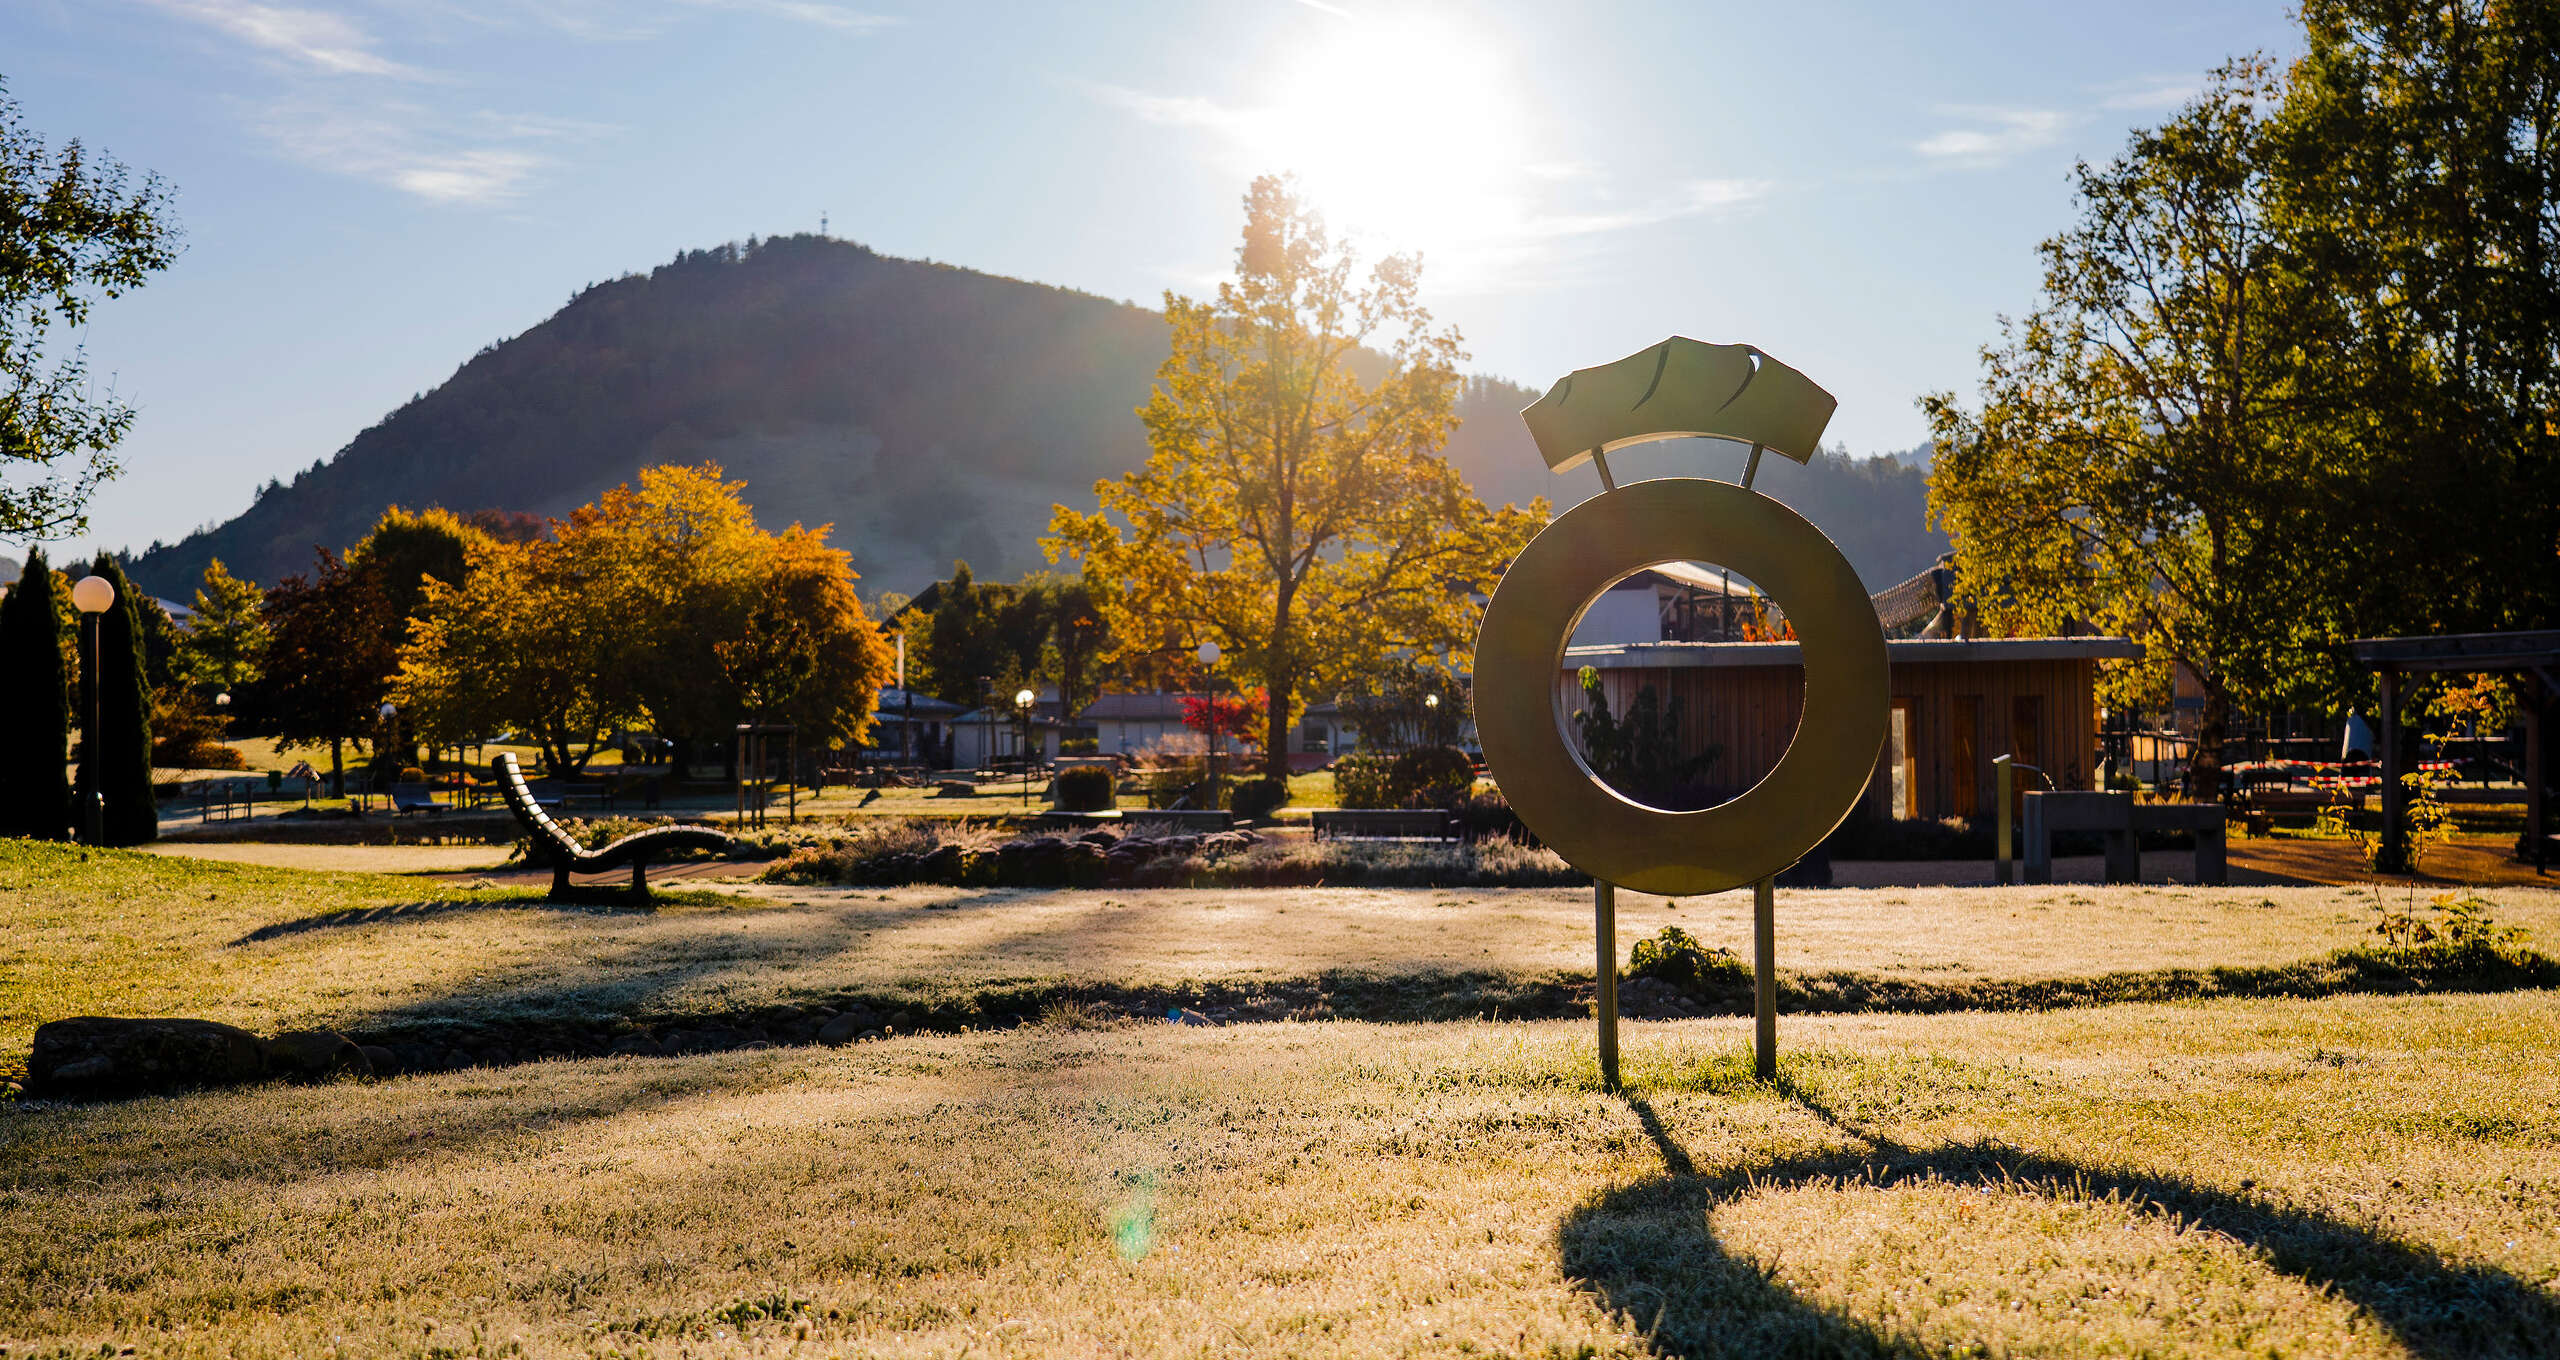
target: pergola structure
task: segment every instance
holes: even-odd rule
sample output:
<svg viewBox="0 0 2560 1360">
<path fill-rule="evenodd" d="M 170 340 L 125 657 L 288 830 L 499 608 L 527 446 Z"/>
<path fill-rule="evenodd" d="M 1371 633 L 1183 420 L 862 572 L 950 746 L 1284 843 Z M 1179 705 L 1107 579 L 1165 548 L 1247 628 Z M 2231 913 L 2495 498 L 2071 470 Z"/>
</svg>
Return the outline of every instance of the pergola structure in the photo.
<svg viewBox="0 0 2560 1360">
<path fill-rule="evenodd" d="M 2383 820 L 2381 866 L 2402 870 L 2408 866 L 2407 819 L 2408 793 L 2402 778 L 2411 766 L 2410 751 L 2397 722 L 2401 675 L 2420 672 L 2495 673 L 2521 676 L 2525 737 L 2525 825 L 2518 852 L 2543 872 L 2552 857 L 2555 844 L 2549 821 L 2551 774 L 2549 767 L 2555 709 L 2560 709 L 2560 630 L 2365 639 L 2349 643 L 2349 652 L 2360 665 L 2377 673 L 2380 695 L 2376 740 L 2380 750 Z"/>
</svg>

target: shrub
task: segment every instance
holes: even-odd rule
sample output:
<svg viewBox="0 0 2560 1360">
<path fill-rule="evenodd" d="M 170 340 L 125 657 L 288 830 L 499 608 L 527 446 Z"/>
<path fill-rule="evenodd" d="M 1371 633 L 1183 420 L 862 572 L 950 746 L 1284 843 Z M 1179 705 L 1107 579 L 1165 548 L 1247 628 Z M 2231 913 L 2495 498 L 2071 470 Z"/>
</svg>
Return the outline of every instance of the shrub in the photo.
<svg viewBox="0 0 2560 1360">
<path fill-rule="evenodd" d="M 1239 816 L 1252 820 L 1263 820 L 1289 801 L 1289 790 L 1285 780 L 1263 777 L 1240 783 L 1231 791 L 1229 809 Z"/>
<path fill-rule="evenodd" d="M 1338 758 L 1333 766 L 1337 806 L 1344 808 L 1390 808 L 1398 804 L 1390 795 L 1393 786 L 1390 774 L 1391 762 L 1385 758 L 1369 753 L 1355 753 Z"/>
<path fill-rule="evenodd" d="M 1388 806 L 1424 805 L 1451 806 L 1470 795 L 1475 777 L 1474 764 L 1464 752 L 1448 745 L 1419 748 L 1396 757 L 1389 769 Z"/>
<path fill-rule="evenodd" d="M 1102 766 L 1078 766 L 1061 771 L 1056 778 L 1056 807 L 1066 811 L 1099 811 L 1111 809 L 1115 805 L 1114 778 L 1111 770 Z"/>
<path fill-rule="evenodd" d="M 1096 737 L 1072 737 L 1061 739 L 1058 752 L 1062 755 L 1099 755 L 1099 743 Z"/>
<path fill-rule="evenodd" d="M 1506 798 L 1498 790 L 1469 796 L 1452 809 L 1459 822 L 1462 836 L 1467 842 L 1478 843 L 1490 840 L 1505 840 L 1534 847 L 1540 843 L 1509 805 Z"/>
<path fill-rule="evenodd" d="M 1655 938 L 1638 940 L 1632 948 L 1627 976 L 1646 977 L 1668 983 L 1695 997 L 1752 986 L 1751 968 L 1729 950 L 1707 947 L 1678 926 L 1665 926 Z"/>
</svg>

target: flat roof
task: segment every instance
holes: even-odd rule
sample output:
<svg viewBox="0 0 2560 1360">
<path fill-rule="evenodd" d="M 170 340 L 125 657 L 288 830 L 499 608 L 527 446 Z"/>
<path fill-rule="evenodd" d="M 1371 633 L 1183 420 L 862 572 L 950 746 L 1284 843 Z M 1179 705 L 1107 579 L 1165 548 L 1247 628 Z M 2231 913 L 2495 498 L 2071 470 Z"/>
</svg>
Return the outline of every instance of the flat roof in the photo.
<svg viewBox="0 0 2560 1360">
<path fill-rule="evenodd" d="M 2350 654 L 2367 669 L 2424 670 L 2483 672 L 2560 667 L 2560 631 L 2548 630 L 2361 639 L 2348 643 Z"/>
<path fill-rule="evenodd" d="M 2137 659 L 2144 655 L 2143 644 L 2119 637 L 2040 637 L 1991 639 L 1903 639 L 1886 641 L 1890 665 L 2069 660 Z M 1798 642 L 1725 643 L 1661 642 L 1567 647 L 1563 659 L 1567 669 L 1587 665 L 1602 670 L 1614 669 L 1801 665 Z"/>
</svg>

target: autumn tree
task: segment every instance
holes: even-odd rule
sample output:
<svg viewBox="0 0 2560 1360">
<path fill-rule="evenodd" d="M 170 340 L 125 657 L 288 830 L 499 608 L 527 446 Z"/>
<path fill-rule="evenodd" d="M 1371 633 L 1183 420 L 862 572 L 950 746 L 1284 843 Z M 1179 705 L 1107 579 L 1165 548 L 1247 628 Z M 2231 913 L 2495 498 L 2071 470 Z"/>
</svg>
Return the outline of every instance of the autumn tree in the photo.
<svg viewBox="0 0 2560 1360">
<path fill-rule="evenodd" d="M 482 536 L 472 543 L 460 585 L 430 579 L 400 663 L 397 700 L 430 740 L 461 742 L 507 726 L 533 738 L 554 771 L 581 770 L 617 727 L 647 721 L 663 733 L 726 750 L 720 739 L 742 721 L 796 723 L 804 739 L 822 746 L 861 738 L 889 668 L 888 650 L 855 594 L 848 554 L 825 544 L 826 528 L 767 534 L 756 527 L 737 483 L 706 467 L 654 467 L 571 514 L 551 538 L 509 543 Z"/>
<path fill-rule="evenodd" d="M 86 529 L 85 506 L 94 487 L 118 471 L 111 452 L 131 426 L 134 410 L 94 384 L 78 345 L 49 354 L 47 342 L 55 326 L 77 335 L 88 319 L 93 299 L 128 292 L 176 258 L 178 232 L 170 211 L 171 190 L 154 175 L 133 184 L 129 170 L 112 159 L 93 155 L 76 139 L 53 151 L 21 123 L 17 104 L 0 84 L 0 538 L 33 539 L 60 537 Z"/>
<path fill-rule="evenodd" d="M 613 729 L 636 718 L 639 709 L 614 669 L 623 660 L 606 599 L 573 569 L 560 545 L 540 540 L 509 542 L 483 536 L 470 544 L 459 583 L 429 575 L 400 662 L 392 697 L 422 739 L 445 746 L 478 742 L 499 731 L 513 731 L 541 749 L 546 767 L 557 773 L 582 769 Z"/>
<path fill-rule="evenodd" d="M 2136 133 L 2123 156 L 2077 173 L 2079 223 L 2045 243 L 2042 305 L 1985 353 L 1981 405 L 1969 410 L 1947 393 L 1924 400 L 1939 450 L 1930 482 L 1931 514 L 1954 538 L 1958 573 L 1975 611 L 1994 632 L 2060 633 L 2077 621 L 2145 641 L 2151 672 L 2109 673 L 2113 695 L 2165 689 L 2165 666 L 2184 662 L 2204 691 L 2194 780 L 2208 790 L 2235 708 L 2281 694 L 2321 666 L 2342 610 L 2320 492 L 2327 419 L 2346 376 L 2302 360 L 2338 328 L 2335 299 L 2303 277 L 2272 207 L 2270 123 L 2281 90 L 2262 61 L 2226 66 L 2202 95 L 2160 129 Z"/>
<path fill-rule="evenodd" d="M 1263 177 L 1250 188 L 1236 274 L 1209 303 L 1166 295 L 1170 351 L 1141 415 L 1151 455 L 1138 472 L 1097 484 L 1098 508 L 1089 514 L 1057 506 L 1046 552 L 1081 559 L 1117 656 L 1136 667 L 1216 640 L 1235 674 L 1263 687 L 1266 772 L 1287 775 L 1287 729 L 1307 691 L 1328 688 L 1361 662 L 1395 651 L 1442 657 L 1471 647 L 1481 598 L 1545 519 L 1544 504 L 1489 513 L 1438 451 L 1454 427 L 1459 336 L 1435 328 L 1418 299 L 1419 261 L 1390 255 L 1355 285 L 1353 260 L 1281 177 Z"/>
</svg>

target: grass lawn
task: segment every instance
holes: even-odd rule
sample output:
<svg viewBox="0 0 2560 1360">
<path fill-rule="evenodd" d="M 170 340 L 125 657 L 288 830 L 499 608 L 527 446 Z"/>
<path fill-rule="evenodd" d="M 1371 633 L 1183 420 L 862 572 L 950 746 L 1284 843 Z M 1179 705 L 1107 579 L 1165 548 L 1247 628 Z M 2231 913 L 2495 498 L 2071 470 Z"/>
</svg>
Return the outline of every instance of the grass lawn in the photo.
<svg viewBox="0 0 2560 1360">
<path fill-rule="evenodd" d="M 1747 1020 L 1630 1022 L 1625 1093 L 1599 1089 L 1586 1021 L 1126 1025 L 1066 1003 L 1025 1028 L 674 1058 L 576 1060 L 314 1087 L 276 1086 L 84 1107 L 0 1102 L 0 1340 L 8 1354 L 395 1355 L 2093 1355 L 2548 1355 L 2560 1311 L 2560 992 L 2531 990 L 1787 1017 L 1781 1081 L 1748 1081 Z M 547 910 L 518 894 L 434 890 L 417 880 L 0 843 L 0 1065 L 19 1062 L 34 1020 L 79 1013 L 204 1015 L 267 1030 L 423 1013 L 698 1012 L 821 993 L 1370 975 L 1498 991 L 1500 980 L 1588 976 L 1588 896 L 1571 891 L 819 892 L 698 893 L 654 913 Z M 2370 938 L 2370 895 L 2345 891 L 2072 888 L 1780 893 L 1781 957 L 1807 988 L 1827 973 L 1985 987 L 2172 967 L 2287 966 Z M 1624 939 L 1669 923 L 1738 947 L 1745 902 L 1624 898 Z M 2498 890 L 2498 918 L 2560 940 L 2560 896 Z"/>
</svg>

